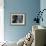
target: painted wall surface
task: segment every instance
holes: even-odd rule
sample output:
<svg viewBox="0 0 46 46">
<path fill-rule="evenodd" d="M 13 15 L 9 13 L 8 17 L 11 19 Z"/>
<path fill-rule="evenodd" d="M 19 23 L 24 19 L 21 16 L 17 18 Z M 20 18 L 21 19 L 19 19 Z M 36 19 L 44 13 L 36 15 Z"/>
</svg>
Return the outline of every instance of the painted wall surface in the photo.
<svg viewBox="0 0 46 46">
<path fill-rule="evenodd" d="M 43 16 L 43 23 L 41 20 L 40 25 L 41 25 L 46 27 L 46 10 L 43 12 L 42 18 Z M 41 11 L 44 9 L 46 9 L 46 4 L 46 0 L 41 0 L 40 3 L 40 7 Z"/>
<path fill-rule="evenodd" d="M 4 0 L 4 39 L 8 41 L 17 41 L 21 38 L 23 38 L 30 30 L 31 32 L 32 26 L 32 24 L 34 24 L 33 20 L 35 16 L 36 17 L 38 15 L 34 14 L 39 11 L 40 7 L 40 0 Z M 24 13 L 26 17 L 26 24 L 23 26 L 12 26 L 10 23 L 10 13 L 14 12 L 12 13 L 16 12 L 15 13 L 17 12 Z"/>
<path fill-rule="evenodd" d="M 3 6 L 4 8 L 4 4 L 3 0 L 0 0 L 0 42 L 4 41 L 4 9 Z"/>
</svg>

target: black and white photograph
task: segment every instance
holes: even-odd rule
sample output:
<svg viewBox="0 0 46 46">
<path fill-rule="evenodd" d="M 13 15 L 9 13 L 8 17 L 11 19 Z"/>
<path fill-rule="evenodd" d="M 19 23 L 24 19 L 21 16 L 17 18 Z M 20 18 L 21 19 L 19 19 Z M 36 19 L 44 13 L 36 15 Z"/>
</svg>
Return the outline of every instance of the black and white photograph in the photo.
<svg viewBox="0 0 46 46">
<path fill-rule="evenodd" d="M 23 14 L 11 14 L 11 24 L 14 25 L 24 25 L 25 23 L 25 15 Z"/>
</svg>

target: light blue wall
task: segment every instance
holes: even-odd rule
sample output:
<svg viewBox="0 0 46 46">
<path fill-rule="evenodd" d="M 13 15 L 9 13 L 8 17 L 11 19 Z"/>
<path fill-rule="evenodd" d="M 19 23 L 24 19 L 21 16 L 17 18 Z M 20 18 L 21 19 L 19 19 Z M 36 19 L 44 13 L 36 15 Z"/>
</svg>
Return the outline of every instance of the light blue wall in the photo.
<svg viewBox="0 0 46 46">
<path fill-rule="evenodd" d="M 5 38 L 4 36 L 5 40 L 10 41 L 17 41 L 21 38 L 25 36 L 29 31 L 31 31 L 34 17 L 36 17 L 36 14 L 35 14 L 38 10 L 39 12 L 40 6 L 40 0 L 4 0 L 4 27 L 5 25 L 4 30 L 4 34 Z M 15 12 L 16 13 L 17 12 L 20 11 L 20 13 L 24 13 L 26 17 L 26 24 L 23 26 L 12 26 L 10 23 L 10 14 L 11 12 Z"/>
<path fill-rule="evenodd" d="M 42 18 L 43 16 L 43 23 L 41 20 L 40 25 L 41 25 L 46 27 L 46 10 L 43 12 Z M 40 3 L 40 7 L 41 11 L 44 9 L 46 9 L 46 4 L 46 0 L 41 0 Z"/>
</svg>

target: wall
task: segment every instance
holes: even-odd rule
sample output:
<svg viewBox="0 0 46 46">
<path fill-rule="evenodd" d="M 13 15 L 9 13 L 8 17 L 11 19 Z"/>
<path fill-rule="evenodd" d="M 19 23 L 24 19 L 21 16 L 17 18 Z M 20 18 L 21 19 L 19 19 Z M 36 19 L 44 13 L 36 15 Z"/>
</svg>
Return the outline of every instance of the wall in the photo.
<svg viewBox="0 0 46 46">
<path fill-rule="evenodd" d="M 43 16 L 43 23 L 41 20 L 40 25 L 41 25 L 46 27 L 46 19 L 45 21 L 46 17 L 46 10 L 43 12 L 42 18 Z M 46 9 L 46 4 L 46 0 L 41 0 L 40 3 L 40 7 L 41 11 L 44 9 Z"/>
<path fill-rule="evenodd" d="M 34 14 L 40 10 L 40 0 L 4 0 L 4 39 L 8 41 L 17 41 L 21 38 L 25 36 L 30 30 L 31 32 L 32 26 L 32 24 L 34 24 L 33 20 L 35 16 L 36 17 L 38 15 Z M 12 26 L 10 23 L 10 13 L 14 13 L 13 12 L 17 13 L 16 12 L 24 13 L 26 17 L 26 24 L 23 26 Z"/>
<path fill-rule="evenodd" d="M 4 10 L 3 5 L 4 7 L 3 3 L 4 4 L 3 0 L 0 0 L 0 42 L 4 41 Z"/>
</svg>

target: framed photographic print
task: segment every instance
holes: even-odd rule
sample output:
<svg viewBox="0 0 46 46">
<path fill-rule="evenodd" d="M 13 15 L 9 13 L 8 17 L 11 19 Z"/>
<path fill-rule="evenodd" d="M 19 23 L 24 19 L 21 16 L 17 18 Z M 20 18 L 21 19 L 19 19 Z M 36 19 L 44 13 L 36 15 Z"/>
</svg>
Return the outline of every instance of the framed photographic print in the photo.
<svg viewBox="0 0 46 46">
<path fill-rule="evenodd" d="M 25 23 L 25 15 L 23 14 L 11 14 L 11 24 L 14 25 L 24 25 Z"/>
</svg>

